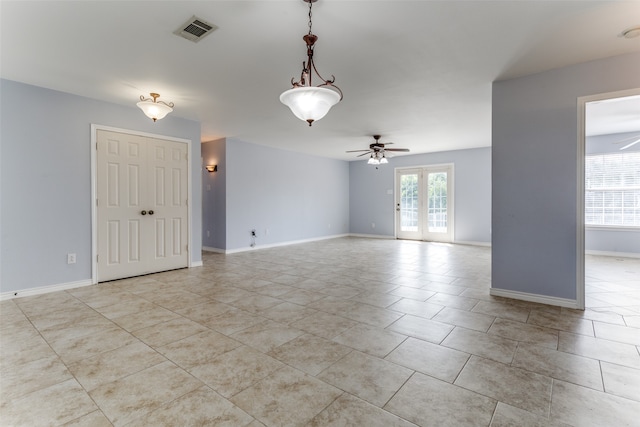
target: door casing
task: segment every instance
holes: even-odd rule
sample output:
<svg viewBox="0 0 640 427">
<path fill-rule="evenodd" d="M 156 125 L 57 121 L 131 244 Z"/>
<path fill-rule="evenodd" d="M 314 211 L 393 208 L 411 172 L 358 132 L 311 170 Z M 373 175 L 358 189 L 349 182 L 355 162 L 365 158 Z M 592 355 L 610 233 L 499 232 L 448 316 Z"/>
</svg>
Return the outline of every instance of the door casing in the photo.
<svg viewBox="0 0 640 427">
<path fill-rule="evenodd" d="M 577 98 L 578 122 L 578 126 L 577 133 L 578 137 L 577 146 L 577 180 L 576 211 L 577 215 L 576 222 L 577 226 L 576 235 L 576 308 L 585 310 L 585 167 L 586 145 L 586 104 L 590 102 L 640 95 L 640 88 L 635 88 L 627 90 L 590 95 Z"/>
</svg>

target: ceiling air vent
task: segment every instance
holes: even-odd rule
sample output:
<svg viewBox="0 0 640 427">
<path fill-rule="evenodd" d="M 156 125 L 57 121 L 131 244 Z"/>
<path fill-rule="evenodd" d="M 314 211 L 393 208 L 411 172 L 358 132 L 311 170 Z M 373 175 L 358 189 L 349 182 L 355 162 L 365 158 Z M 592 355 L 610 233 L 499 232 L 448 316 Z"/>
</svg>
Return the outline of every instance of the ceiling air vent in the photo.
<svg viewBox="0 0 640 427">
<path fill-rule="evenodd" d="M 195 16 L 193 16 L 177 29 L 174 34 L 196 43 L 197 43 L 219 27 Z"/>
</svg>

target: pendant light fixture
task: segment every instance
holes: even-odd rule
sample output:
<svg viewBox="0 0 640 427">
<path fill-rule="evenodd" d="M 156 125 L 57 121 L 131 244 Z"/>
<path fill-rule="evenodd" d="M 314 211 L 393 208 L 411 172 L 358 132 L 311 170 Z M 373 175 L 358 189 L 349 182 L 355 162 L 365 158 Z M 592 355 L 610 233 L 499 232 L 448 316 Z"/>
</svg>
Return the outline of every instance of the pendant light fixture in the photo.
<svg viewBox="0 0 640 427">
<path fill-rule="evenodd" d="M 141 101 L 137 103 L 137 106 L 143 111 L 146 116 L 150 118 L 155 122 L 160 119 L 164 118 L 167 114 L 173 111 L 174 104 L 173 102 L 167 103 L 163 101 L 157 101 L 157 99 L 160 95 L 156 93 L 149 93 L 152 98 L 145 98 L 142 94 L 140 97 Z"/>
<path fill-rule="evenodd" d="M 307 46 L 307 61 L 303 65 L 300 80 L 296 82 L 292 77 L 291 81 L 293 88 L 283 92 L 280 96 L 280 101 L 289 107 L 295 116 L 304 121 L 308 122 L 310 127 L 313 122 L 322 118 L 327 114 L 331 107 L 341 101 L 343 97 L 342 91 L 338 87 L 333 84 L 335 80 L 334 75 L 329 81 L 322 78 L 318 72 L 313 59 L 314 47 L 318 37 L 312 33 L 312 4 L 318 0 L 302 0 L 309 3 L 308 22 L 309 32 L 302 37 Z M 323 82 L 317 86 L 313 86 L 312 77 L 313 73 Z"/>
</svg>

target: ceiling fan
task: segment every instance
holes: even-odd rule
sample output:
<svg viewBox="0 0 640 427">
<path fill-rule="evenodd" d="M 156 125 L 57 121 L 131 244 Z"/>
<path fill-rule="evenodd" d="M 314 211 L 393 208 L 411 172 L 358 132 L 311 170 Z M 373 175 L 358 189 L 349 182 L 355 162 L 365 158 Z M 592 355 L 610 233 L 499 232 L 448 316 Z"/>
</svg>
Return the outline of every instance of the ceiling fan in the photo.
<svg viewBox="0 0 640 427">
<path fill-rule="evenodd" d="M 373 164 L 375 165 L 388 163 L 386 152 L 409 152 L 410 150 L 406 148 L 385 148 L 385 146 L 393 144 L 392 142 L 384 143 L 380 143 L 379 140 L 382 137 L 379 135 L 373 135 L 375 142 L 369 145 L 369 149 L 361 150 L 354 150 L 346 151 L 347 153 L 358 152 L 364 152 L 356 157 L 360 157 L 368 155 L 370 156 L 368 164 Z"/>
<path fill-rule="evenodd" d="M 613 142 L 614 145 L 625 143 L 625 145 L 618 149 L 621 151 L 629 148 L 635 145 L 636 144 L 640 143 L 640 133 L 627 138 L 626 138 Z"/>
</svg>

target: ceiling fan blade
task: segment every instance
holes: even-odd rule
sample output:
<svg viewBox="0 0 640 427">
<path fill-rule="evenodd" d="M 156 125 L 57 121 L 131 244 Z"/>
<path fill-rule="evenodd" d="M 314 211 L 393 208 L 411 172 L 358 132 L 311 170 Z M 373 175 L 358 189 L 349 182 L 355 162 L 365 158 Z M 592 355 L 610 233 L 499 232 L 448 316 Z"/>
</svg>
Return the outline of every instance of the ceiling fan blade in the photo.
<svg viewBox="0 0 640 427">
<path fill-rule="evenodd" d="M 370 151 L 366 151 L 368 152 L 358 155 L 357 157 L 360 157 L 370 154 Z"/>
<path fill-rule="evenodd" d="M 640 134 L 638 134 L 625 138 L 621 139 L 617 141 L 613 142 L 613 144 L 618 144 L 635 139 L 639 137 L 640 137 Z"/>
<path fill-rule="evenodd" d="M 354 150 L 346 151 L 346 153 L 357 152 L 368 152 L 371 150 L 366 149 L 368 150 Z"/>
<path fill-rule="evenodd" d="M 624 146 L 619 149 L 621 151 L 631 147 L 638 143 L 640 143 L 640 139 L 638 139 Z"/>
<path fill-rule="evenodd" d="M 389 151 L 404 152 L 409 152 L 410 150 L 406 148 L 388 148 L 390 149 L 385 149 L 385 151 Z"/>
</svg>

